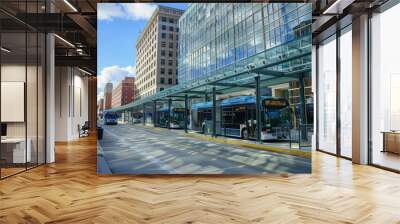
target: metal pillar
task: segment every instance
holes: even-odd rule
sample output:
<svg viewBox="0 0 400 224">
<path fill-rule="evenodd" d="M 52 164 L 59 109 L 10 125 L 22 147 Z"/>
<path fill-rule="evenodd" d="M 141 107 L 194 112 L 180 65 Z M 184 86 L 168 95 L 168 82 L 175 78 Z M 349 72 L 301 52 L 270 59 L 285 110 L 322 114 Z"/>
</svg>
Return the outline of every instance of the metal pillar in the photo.
<svg viewBox="0 0 400 224">
<path fill-rule="evenodd" d="M 146 107 L 144 103 L 143 105 L 143 124 L 144 126 L 146 122 L 145 118 L 146 120 L 146 116 L 145 111 Z"/>
<path fill-rule="evenodd" d="M 152 116 L 153 120 L 153 127 L 156 127 L 156 101 L 153 101 L 153 118 Z"/>
<path fill-rule="evenodd" d="M 212 101 L 213 105 L 212 110 L 212 136 L 216 137 L 216 87 L 213 87 L 212 90 Z"/>
<path fill-rule="evenodd" d="M 301 128 L 302 124 L 307 124 L 306 111 L 305 95 L 304 80 L 304 74 L 302 73 L 299 78 L 300 90 L 300 114 L 301 118 L 300 120 L 299 127 L 302 139 L 303 140 L 307 140 L 307 133 L 306 126 L 303 127 L 305 128 Z M 301 145 L 300 143 L 299 145 Z"/>
<path fill-rule="evenodd" d="M 185 94 L 185 104 L 184 119 L 184 129 L 187 134 L 188 124 L 188 96 L 189 95 Z"/>
<path fill-rule="evenodd" d="M 256 90 L 255 89 L 256 99 L 256 138 L 258 142 L 261 142 L 261 108 L 260 85 L 260 77 L 258 74 L 255 78 Z"/>
<path fill-rule="evenodd" d="M 171 117 L 171 109 L 172 99 L 168 99 L 168 117 L 167 128 L 170 129 Z"/>
</svg>

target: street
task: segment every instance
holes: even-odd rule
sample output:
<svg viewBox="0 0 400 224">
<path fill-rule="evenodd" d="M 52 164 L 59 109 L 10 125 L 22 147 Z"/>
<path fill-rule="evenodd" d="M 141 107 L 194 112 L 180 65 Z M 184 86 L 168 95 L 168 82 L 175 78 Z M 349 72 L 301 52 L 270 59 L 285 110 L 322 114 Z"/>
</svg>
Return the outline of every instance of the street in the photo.
<svg viewBox="0 0 400 224">
<path fill-rule="evenodd" d="M 118 174 L 266 174 L 289 173 L 311 173 L 311 158 L 306 158 L 254 149 L 247 148 L 202 140 L 187 136 L 181 135 L 176 132 L 165 129 L 146 127 L 139 125 L 134 126 L 119 124 L 118 125 L 110 126 L 103 125 L 104 131 L 103 139 L 99 141 L 98 150 L 101 154 L 103 162 L 98 162 L 98 166 L 104 166 L 97 169 L 99 173 L 107 173 L 104 168 L 108 166 L 109 173 Z"/>
</svg>

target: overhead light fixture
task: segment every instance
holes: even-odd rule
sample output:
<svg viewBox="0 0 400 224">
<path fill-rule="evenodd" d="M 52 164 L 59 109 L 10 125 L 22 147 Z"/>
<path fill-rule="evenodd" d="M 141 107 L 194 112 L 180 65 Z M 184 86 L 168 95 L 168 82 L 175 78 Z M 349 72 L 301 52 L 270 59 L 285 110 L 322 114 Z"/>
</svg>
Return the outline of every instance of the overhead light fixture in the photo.
<svg viewBox="0 0 400 224">
<path fill-rule="evenodd" d="M 75 48 L 75 45 L 65 39 L 60 36 L 56 34 L 54 34 L 55 36 L 56 37 L 68 45 L 74 48 Z"/>
<path fill-rule="evenodd" d="M 356 0 L 336 0 L 333 4 L 328 7 L 322 14 L 326 15 L 329 14 L 334 14 L 339 15 L 337 14 L 342 14 L 344 9 L 353 3 Z"/>
<path fill-rule="evenodd" d="M 84 73 L 91 76 L 92 74 L 89 72 L 78 67 L 78 71 L 79 70 Z"/>
<path fill-rule="evenodd" d="M 68 5 L 74 12 L 78 12 L 78 11 L 68 0 L 64 0 L 64 3 Z"/>
<path fill-rule="evenodd" d="M 6 48 L 2 47 L 1 46 L 1 51 L 3 51 L 7 53 L 10 53 L 12 51 Z"/>
</svg>

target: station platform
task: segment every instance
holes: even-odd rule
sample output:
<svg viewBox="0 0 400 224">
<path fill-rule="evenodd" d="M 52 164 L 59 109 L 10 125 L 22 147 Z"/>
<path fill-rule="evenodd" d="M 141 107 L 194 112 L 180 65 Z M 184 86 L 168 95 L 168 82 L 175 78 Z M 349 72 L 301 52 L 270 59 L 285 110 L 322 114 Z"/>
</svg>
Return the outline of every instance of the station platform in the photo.
<svg viewBox="0 0 400 224">
<path fill-rule="evenodd" d="M 108 167 L 109 173 L 118 174 L 254 174 L 275 174 L 298 173 L 311 173 L 311 152 L 270 146 L 250 141 L 220 137 L 215 138 L 197 133 L 193 131 L 186 133 L 182 130 L 178 130 L 152 127 L 138 124 L 133 125 L 127 124 L 120 124 L 112 126 L 104 125 L 104 138 L 98 142 L 101 148 L 101 155 Z"/>
</svg>

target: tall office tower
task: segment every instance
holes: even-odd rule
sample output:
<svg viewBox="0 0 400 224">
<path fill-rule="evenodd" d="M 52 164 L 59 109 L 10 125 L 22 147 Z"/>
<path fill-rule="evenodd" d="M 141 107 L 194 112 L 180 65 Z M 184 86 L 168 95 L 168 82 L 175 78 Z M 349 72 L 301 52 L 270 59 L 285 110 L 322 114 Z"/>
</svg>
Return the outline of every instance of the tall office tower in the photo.
<svg viewBox="0 0 400 224">
<path fill-rule="evenodd" d="M 278 58 L 282 51 L 287 51 L 286 47 L 281 49 L 279 47 L 291 41 L 295 41 L 301 39 L 308 40 L 311 34 L 312 10 L 311 4 L 305 3 L 236 3 L 234 4 L 191 4 L 179 20 L 180 42 L 180 53 L 178 61 L 178 79 L 179 83 L 191 82 L 204 77 L 233 71 L 239 67 L 246 69 L 245 66 L 257 60 L 264 59 L 268 60 Z M 283 66 L 289 68 L 299 62 L 294 61 Z M 277 49 L 275 53 L 268 50 L 273 48 Z M 311 61 L 310 55 L 303 59 Z M 268 51 L 270 55 L 266 55 L 264 52 Z"/>
<path fill-rule="evenodd" d="M 134 89 L 135 78 L 133 77 L 125 77 L 124 79 L 120 81 L 116 87 L 112 90 L 112 108 L 113 108 L 127 104 L 133 101 L 134 99 Z"/>
<path fill-rule="evenodd" d="M 104 110 L 104 98 L 100 98 L 98 102 L 98 114 L 102 114 Z"/>
<path fill-rule="evenodd" d="M 136 70 L 137 74 L 136 79 L 136 91 L 135 98 L 137 99 L 152 95 L 169 87 L 177 84 L 177 60 L 179 36 L 178 21 L 184 11 L 182 10 L 162 6 L 158 6 L 149 21 L 144 30 L 141 34 L 136 44 L 137 55 Z"/>
<path fill-rule="evenodd" d="M 112 96 L 113 84 L 111 83 L 106 83 L 104 90 L 104 109 L 107 110 L 105 109 L 110 109 L 112 106 Z"/>
</svg>

